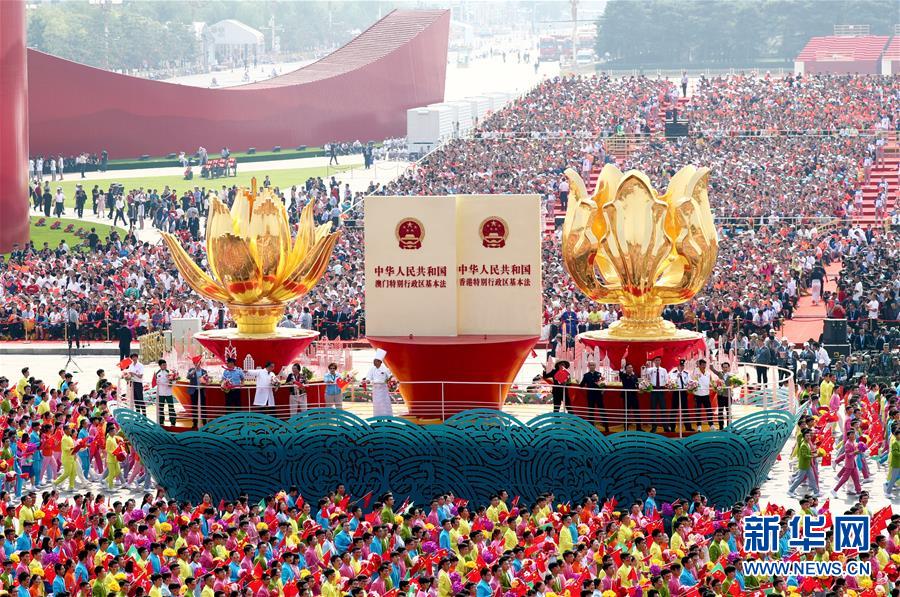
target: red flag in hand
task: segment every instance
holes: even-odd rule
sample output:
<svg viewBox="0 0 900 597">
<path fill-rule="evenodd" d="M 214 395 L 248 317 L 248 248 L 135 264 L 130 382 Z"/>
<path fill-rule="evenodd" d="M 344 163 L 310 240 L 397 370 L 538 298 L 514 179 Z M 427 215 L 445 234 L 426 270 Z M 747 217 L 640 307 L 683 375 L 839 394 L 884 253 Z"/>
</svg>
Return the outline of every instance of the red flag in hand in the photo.
<svg viewBox="0 0 900 597">
<path fill-rule="evenodd" d="M 363 508 L 368 508 L 372 498 L 374 492 L 372 491 L 367 492 L 362 498 L 363 502 Z"/>
</svg>

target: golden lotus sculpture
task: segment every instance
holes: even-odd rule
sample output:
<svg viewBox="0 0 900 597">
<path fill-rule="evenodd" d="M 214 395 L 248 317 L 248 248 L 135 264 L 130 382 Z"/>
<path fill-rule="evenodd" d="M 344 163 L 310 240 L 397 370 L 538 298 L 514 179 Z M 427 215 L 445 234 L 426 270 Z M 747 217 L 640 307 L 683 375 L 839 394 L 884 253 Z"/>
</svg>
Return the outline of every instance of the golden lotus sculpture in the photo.
<svg viewBox="0 0 900 597">
<path fill-rule="evenodd" d="M 607 164 L 602 170 L 594 194 L 590 196 L 581 177 L 571 169 L 565 171 L 570 183 L 570 197 L 563 227 L 562 253 L 564 265 L 579 289 L 596 302 L 622 304 L 623 318 L 598 334 L 605 338 L 661 339 L 687 337 L 693 333 L 676 330 L 674 324 L 661 318 L 664 306 L 688 301 L 703 288 L 714 267 L 718 250 L 718 238 L 708 200 L 709 169 L 685 166 L 672 177 L 665 194 L 659 195 L 645 174 L 635 170 L 623 172 Z"/>
<path fill-rule="evenodd" d="M 280 198 L 266 188 L 258 194 L 254 178 L 250 190 L 240 189 L 230 210 L 216 198 L 212 199 L 207 220 L 206 241 L 209 275 L 191 258 L 173 235 L 166 233 L 161 234 L 183 278 L 200 295 L 226 304 L 237 325 L 239 335 L 275 334 L 277 322 L 283 317 L 286 304 L 308 293 L 324 273 L 341 232 L 330 233 L 331 223 L 314 226 L 311 203 L 303 210 L 296 239 L 292 242 L 287 212 Z"/>
</svg>

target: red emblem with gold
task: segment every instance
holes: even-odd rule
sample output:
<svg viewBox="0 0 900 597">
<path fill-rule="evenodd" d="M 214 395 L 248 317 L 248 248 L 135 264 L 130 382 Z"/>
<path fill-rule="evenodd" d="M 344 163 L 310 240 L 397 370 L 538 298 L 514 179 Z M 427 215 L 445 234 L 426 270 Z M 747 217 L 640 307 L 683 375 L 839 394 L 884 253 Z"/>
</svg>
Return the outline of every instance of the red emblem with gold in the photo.
<svg viewBox="0 0 900 597">
<path fill-rule="evenodd" d="M 480 234 L 484 248 L 503 248 L 508 235 L 508 225 L 504 220 L 498 217 L 489 217 L 482 222 L 480 226 Z"/>
<path fill-rule="evenodd" d="M 407 218 L 400 221 L 397 226 L 395 232 L 398 242 L 400 248 L 406 250 L 417 250 L 421 248 L 425 233 L 424 226 L 419 220 L 412 218 Z"/>
</svg>

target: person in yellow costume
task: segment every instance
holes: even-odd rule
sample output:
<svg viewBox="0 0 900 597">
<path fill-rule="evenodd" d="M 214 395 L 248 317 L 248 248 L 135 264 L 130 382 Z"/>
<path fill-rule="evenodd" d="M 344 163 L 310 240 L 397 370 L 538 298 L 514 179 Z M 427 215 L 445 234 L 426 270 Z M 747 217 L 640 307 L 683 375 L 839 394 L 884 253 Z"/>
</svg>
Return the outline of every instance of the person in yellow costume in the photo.
<svg viewBox="0 0 900 597">
<path fill-rule="evenodd" d="M 449 597 L 453 595 L 452 582 L 450 579 L 450 573 L 452 561 L 448 558 L 443 558 L 439 564 L 437 583 L 438 583 L 438 597 Z"/>
<path fill-rule="evenodd" d="M 819 407 L 829 407 L 832 395 L 833 395 L 835 386 L 833 374 L 829 372 L 824 375 L 819 387 Z"/>
<path fill-rule="evenodd" d="M 76 456 L 73 452 L 75 444 L 75 428 L 67 427 L 61 440 L 61 456 L 62 472 L 57 479 L 54 480 L 54 485 L 60 485 L 64 480 L 68 479 L 68 489 L 73 490 L 75 486 L 76 474 Z"/>
<path fill-rule="evenodd" d="M 673 530 L 670 545 L 671 550 L 675 553 L 679 555 L 679 557 L 684 557 L 686 543 L 684 538 L 681 533 L 681 528 L 687 523 L 684 521 L 676 522 Z"/>
<path fill-rule="evenodd" d="M 107 484 L 109 489 L 113 488 L 115 480 L 121 473 L 121 467 L 115 453 L 119 447 L 119 439 L 112 431 L 114 430 L 109 430 L 106 441 L 106 459 L 108 472 L 107 479 Z"/>
<path fill-rule="evenodd" d="M 886 481 L 883 486 L 885 494 L 890 496 L 895 489 L 896 484 L 900 478 L 900 426 L 895 426 L 892 430 L 892 436 L 890 443 L 888 465 L 888 472 Z"/>
</svg>

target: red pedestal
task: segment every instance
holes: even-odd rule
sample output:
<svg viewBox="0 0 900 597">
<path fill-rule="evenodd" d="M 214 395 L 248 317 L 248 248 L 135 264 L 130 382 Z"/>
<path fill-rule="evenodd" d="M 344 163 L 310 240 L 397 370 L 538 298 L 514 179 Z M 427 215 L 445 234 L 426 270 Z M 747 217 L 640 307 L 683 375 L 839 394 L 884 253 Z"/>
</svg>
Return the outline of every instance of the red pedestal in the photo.
<svg viewBox="0 0 900 597">
<path fill-rule="evenodd" d="M 624 355 L 627 363 L 632 365 L 637 373 L 651 359 L 651 355 L 660 354 L 662 361 L 662 366 L 668 369 L 674 368 L 682 358 L 689 358 L 693 356 L 706 354 L 706 345 L 703 338 L 697 337 L 662 340 L 640 340 L 599 338 L 590 333 L 578 335 L 577 340 L 589 348 L 598 347 L 602 353 L 606 354 L 612 367 L 617 369 Z"/>
<path fill-rule="evenodd" d="M 237 411 L 226 411 L 225 393 L 219 385 L 204 388 L 205 402 L 205 412 L 201 414 L 206 421 L 233 412 L 259 412 L 260 408 L 254 408 L 252 404 L 255 393 L 255 386 L 251 383 L 240 387 L 240 405 Z M 307 408 L 320 408 L 325 407 L 325 382 L 312 382 L 306 385 L 307 401 Z M 180 380 L 173 386 L 173 396 L 182 404 L 187 414 L 180 418 L 191 418 L 195 417 L 192 404 L 188 390 L 188 384 L 186 380 Z M 289 416 L 289 399 L 292 389 L 290 385 L 282 385 L 274 392 L 276 416 L 283 419 Z M 180 431 L 189 429 L 185 427 L 172 428 L 167 426 L 167 428 Z"/>
<path fill-rule="evenodd" d="M 412 417 L 425 420 L 444 419 L 462 411 L 474 408 L 501 408 L 515 376 L 539 338 L 535 336 L 469 336 L 447 337 L 367 337 L 372 346 L 387 351 L 386 364 L 400 383 L 400 391 Z"/>
<path fill-rule="evenodd" d="M 318 332 L 300 329 L 278 328 L 275 335 L 267 337 L 238 337 L 236 329 L 213 330 L 196 333 L 194 339 L 224 362 L 229 355 L 235 358 L 237 366 L 243 367 L 247 356 L 251 356 L 256 367 L 263 367 L 268 360 L 274 362 L 277 371 L 290 364 L 319 336 Z"/>
<path fill-rule="evenodd" d="M 12 250 L 15 244 L 24 245 L 29 239 L 29 203 L 27 199 L 28 179 L 28 130 L 25 6 L 25 0 L 1 0 L 0 5 L 0 214 L 0 253 L 6 253 Z"/>
<path fill-rule="evenodd" d="M 698 420 L 704 424 L 708 424 L 708 418 L 698 412 L 696 400 L 692 393 L 686 393 L 684 419 L 679 418 L 679 410 L 675 405 L 674 392 L 666 389 L 665 394 L 666 413 L 670 420 L 682 428 L 668 435 L 681 436 L 699 432 Z M 610 425 L 613 432 L 622 430 L 625 416 L 625 393 L 618 387 L 613 386 L 602 389 L 603 409 L 615 413 L 615 417 L 609 417 L 604 421 Z M 637 392 L 638 409 L 628 411 L 628 423 L 630 428 L 637 424 L 643 425 L 645 431 L 650 429 L 654 423 L 659 423 L 660 413 L 650 408 L 650 393 Z M 596 421 L 593 420 L 593 414 L 587 404 L 587 389 L 577 386 L 567 388 L 569 412 L 595 423 L 603 424 L 604 420 L 603 414 L 599 414 Z M 711 391 L 712 419 L 718 424 L 719 418 L 717 395 L 715 391 Z M 683 428 L 692 424 L 697 431 L 687 431 Z"/>
</svg>

